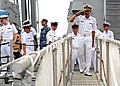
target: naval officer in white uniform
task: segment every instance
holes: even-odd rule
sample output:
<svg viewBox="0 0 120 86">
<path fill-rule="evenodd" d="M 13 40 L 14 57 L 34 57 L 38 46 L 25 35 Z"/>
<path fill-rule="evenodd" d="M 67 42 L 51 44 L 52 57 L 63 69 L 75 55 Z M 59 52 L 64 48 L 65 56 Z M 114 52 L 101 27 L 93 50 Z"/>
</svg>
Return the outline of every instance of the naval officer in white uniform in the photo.
<svg viewBox="0 0 120 86">
<path fill-rule="evenodd" d="M 1 18 L 0 16 L 1 23 L 4 25 L 0 27 L 0 33 L 1 39 L 1 43 L 5 43 L 10 42 L 10 40 L 14 40 L 12 41 L 16 42 L 17 36 L 18 31 L 17 30 L 15 26 L 13 25 L 15 24 L 10 24 L 8 20 L 7 19 L 8 16 L 2 16 Z M 10 45 L 8 44 L 4 44 L 6 45 L 1 45 L 1 57 L 9 57 L 10 55 Z M 7 63 L 7 58 L 1 58 L 1 62 L 3 63 Z M 14 38 L 15 39 L 13 39 L 13 38 Z"/>
<path fill-rule="evenodd" d="M 92 53 L 92 49 L 94 46 L 94 40 L 95 34 L 95 30 L 97 30 L 96 24 L 96 20 L 95 18 L 91 16 L 92 6 L 88 5 L 90 4 L 85 4 L 84 7 L 84 16 L 80 15 L 82 11 L 81 10 L 75 14 L 70 18 L 70 22 L 74 22 L 79 25 L 79 31 L 80 35 L 79 39 L 80 37 L 79 45 L 80 43 L 79 49 L 79 53 L 82 67 L 83 71 L 84 69 L 84 74 L 87 76 L 91 76 L 93 75 L 89 72 L 90 70 L 91 65 Z"/>
<path fill-rule="evenodd" d="M 23 27 L 24 31 L 22 34 L 21 39 L 22 45 L 23 43 L 23 47 L 22 50 L 23 48 L 22 53 L 24 55 L 28 54 L 32 51 L 34 51 L 34 35 L 32 30 L 31 29 L 32 24 L 31 23 L 30 21 L 26 21 L 26 19 L 23 23 Z M 30 47 L 30 45 L 31 45 L 31 46 Z"/>
<path fill-rule="evenodd" d="M 28 24 L 26 23 L 31 24 L 31 26 L 29 26 L 30 30 L 32 33 L 34 37 L 34 45 L 35 43 L 34 50 L 36 51 L 38 47 L 37 34 L 37 33 L 34 27 L 33 28 L 30 20 L 28 19 L 24 21 L 23 24 Z M 23 28 L 22 30 L 21 35 L 25 32 Z"/>
<path fill-rule="evenodd" d="M 47 39 L 46 44 L 48 45 L 58 40 L 57 33 L 56 35 L 56 31 L 58 24 L 58 22 L 52 22 L 51 25 L 51 30 L 47 33 L 46 37 Z"/>
<path fill-rule="evenodd" d="M 17 36 L 18 31 L 17 31 L 16 27 L 12 24 L 10 24 L 8 20 L 7 21 L 8 15 L 1 15 L 0 18 L 2 25 L 0 28 L 0 36 L 1 44 L 6 43 L 11 41 L 9 40 L 13 40 L 13 42 L 16 42 Z M 10 52 L 10 45 L 8 44 L 4 44 L 6 45 L 1 45 L 1 63 L 8 63 L 9 62 Z M 2 71 L 0 75 L 0 76 L 4 76 L 7 72 L 8 71 Z M 3 68 L 5 69 L 1 69 L 3 70 L 7 70 L 7 68 Z"/>
<path fill-rule="evenodd" d="M 106 22 L 104 22 L 103 25 L 104 30 L 103 35 L 103 36 L 109 38 L 114 39 L 114 34 L 110 29 L 109 31 L 110 25 L 110 23 Z"/>
</svg>

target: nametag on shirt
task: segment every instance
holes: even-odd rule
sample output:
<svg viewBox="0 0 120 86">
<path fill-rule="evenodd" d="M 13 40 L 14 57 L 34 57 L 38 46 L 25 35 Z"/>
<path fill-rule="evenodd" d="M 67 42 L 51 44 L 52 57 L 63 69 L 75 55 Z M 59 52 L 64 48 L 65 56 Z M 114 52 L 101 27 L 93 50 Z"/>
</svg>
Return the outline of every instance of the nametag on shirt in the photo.
<svg viewBox="0 0 120 86">
<path fill-rule="evenodd" d="M 92 25 L 94 24 L 92 23 L 88 23 Z"/>
<path fill-rule="evenodd" d="M 84 23 L 84 21 L 80 21 L 83 23 Z"/>
<path fill-rule="evenodd" d="M 72 37 L 72 39 L 76 39 L 74 38 Z"/>
</svg>

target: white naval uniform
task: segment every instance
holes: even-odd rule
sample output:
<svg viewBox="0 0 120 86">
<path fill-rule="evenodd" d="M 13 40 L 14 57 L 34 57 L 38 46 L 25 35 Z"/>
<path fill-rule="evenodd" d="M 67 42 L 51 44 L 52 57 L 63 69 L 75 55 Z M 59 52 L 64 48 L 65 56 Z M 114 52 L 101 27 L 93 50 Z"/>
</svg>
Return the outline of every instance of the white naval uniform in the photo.
<svg viewBox="0 0 120 86">
<path fill-rule="evenodd" d="M 18 33 L 18 32 L 16 28 L 13 24 L 11 26 L 9 22 L 8 21 L 8 25 L 2 25 L 4 26 L 0 27 L 1 31 L 0 29 L 0 35 L 2 38 L 2 42 L 1 43 L 11 42 L 9 41 L 12 39 L 13 39 L 14 34 Z M 10 56 L 10 48 L 9 44 L 5 44 L 7 45 L 1 45 L 1 57 Z M 2 58 L 1 61 L 3 63 L 7 63 L 7 58 Z"/>
<path fill-rule="evenodd" d="M 56 34 L 56 32 L 51 29 L 47 34 L 46 37 L 47 39 L 46 44 L 49 44 L 50 41 L 51 43 L 54 42 L 58 40 L 58 38 Z"/>
<path fill-rule="evenodd" d="M 114 39 L 114 33 L 112 31 L 108 30 L 106 34 L 106 31 L 103 32 L 103 36 L 106 37 L 113 39 Z"/>
<path fill-rule="evenodd" d="M 36 33 L 35 28 L 31 27 L 30 28 L 30 29 L 35 37 L 36 34 L 37 36 L 37 31 Z M 24 29 L 22 29 L 21 36 L 24 32 Z"/>
<path fill-rule="evenodd" d="M 23 33 L 21 38 L 23 38 L 21 39 L 22 45 L 23 43 L 26 44 L 26 54 L 29 54 L 31 51 L 34 51 L 34 46 L 29 46 L 29 45 L 34 45 L 34 35 L 32 31 L 31 31 L 28 33 L 25 32 Z M 23 54 L 23 50 L 22 50 L 22 54 Z M 27 46 L 28 45 L 28 46 Z"/>
<path fill-rule="evenodd" d="M 75 23 L 79 25 L 79 31 L 80 35 L 79 40 L 79 46 L 80 44 L 79 48 L 79 52 L 81 64 L 82 68 L 85 69 L 85 68 L 87 69 L 83 72 L 89 72 L 91 66 L 92 52 L 92 31 L 93 31 L 97 30 L 96 23 L 96 19 L 95 18 L 91 16 L 87 19 L 86 20 L 85 16 L 79 15 L 81 16 L 76 17 L 74 21 Z"/>
<path fill-rule="evenodd" d="M 72 37 L 72 72 L 74 72 L 74 66 L 76 59 L 78 61 L 79 69 L 80 72 L 81 70 L 81 65 L 80 58 L 78 54 L 79 53 L 78 50 L 79 45 L 80 47 L 79 42 L 79 36 L 80 36 L 78 32 L 76 36 L 74 33 L 71 33 Z"/>
</svg>

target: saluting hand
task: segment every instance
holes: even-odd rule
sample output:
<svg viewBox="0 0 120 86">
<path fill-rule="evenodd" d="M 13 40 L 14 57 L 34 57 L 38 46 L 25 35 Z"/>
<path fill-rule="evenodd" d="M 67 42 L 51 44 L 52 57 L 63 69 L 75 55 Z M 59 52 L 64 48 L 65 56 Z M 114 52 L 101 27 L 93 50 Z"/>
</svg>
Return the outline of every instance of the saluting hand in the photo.
<svg viewBox="0 0 120 86">
<path fill-rule="evenodd" d="M 83 12 L 85 12 L 81 10 L 76 13 L 74 14 L 77 16 L 78 16 Z"/>
</svg>

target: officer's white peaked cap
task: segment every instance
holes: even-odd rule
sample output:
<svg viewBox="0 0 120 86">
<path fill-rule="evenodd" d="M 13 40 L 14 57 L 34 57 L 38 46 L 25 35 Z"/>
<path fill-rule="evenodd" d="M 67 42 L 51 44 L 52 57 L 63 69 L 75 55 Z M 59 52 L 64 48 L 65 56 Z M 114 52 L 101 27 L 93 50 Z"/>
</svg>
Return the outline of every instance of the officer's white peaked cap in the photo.
<svg viewBox="0 0 120 86">
<path fill-rule="evenodd" d="M 104 27 L 105 25 L 110 26 L 111 24 L 105 21 L 106 22 L 103 22 Z"/>
<path fill-rule="evenodd" d="M 30 20 L 25 20 L 23 23 L 23 28 L 26 27 L 31 27 L 32 25 Z"/>
<path fill-rule="evenodd" d="M 84 4 L 83 8 L 84 6 L 84 10 L 92 10 L 94 8 L 92 6 L 88 4 Z"/>
</svg>

